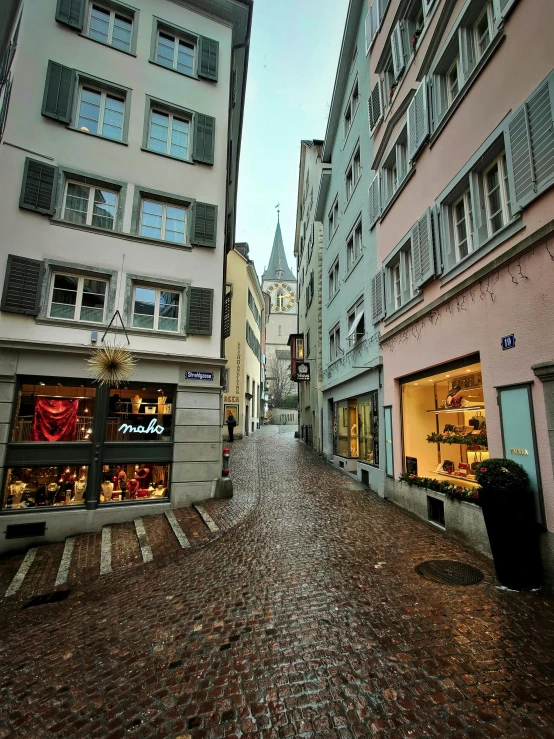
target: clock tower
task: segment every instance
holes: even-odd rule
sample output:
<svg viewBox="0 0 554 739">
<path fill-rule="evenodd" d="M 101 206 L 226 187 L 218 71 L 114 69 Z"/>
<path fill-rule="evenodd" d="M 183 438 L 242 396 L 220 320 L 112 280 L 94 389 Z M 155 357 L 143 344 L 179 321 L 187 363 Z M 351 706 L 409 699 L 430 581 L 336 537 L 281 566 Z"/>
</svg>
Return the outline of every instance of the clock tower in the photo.
<svg viewBox="0 0 554 739">
<path fill-rule="evenodd" d="M 298 304 L 297 299 L 297 279 L 288 264 L 283 243 L 279 215 L 269 263 L 262 276 L 262 289 L 271 297 L 271 308 L 269 320 L 266 327 L 266 345 L 267 367 L 266 371 L 271 398 L 272 393 L 271 378 L 276 371 L 275 360 L 280 364 L 279 374 L 289 376 L 290 354 L 290 349 L 287 344 L 289 335 L 297 333 Z M 288 395 L 296 391 L 295 385 L 291 382 Z"/>
</svg>

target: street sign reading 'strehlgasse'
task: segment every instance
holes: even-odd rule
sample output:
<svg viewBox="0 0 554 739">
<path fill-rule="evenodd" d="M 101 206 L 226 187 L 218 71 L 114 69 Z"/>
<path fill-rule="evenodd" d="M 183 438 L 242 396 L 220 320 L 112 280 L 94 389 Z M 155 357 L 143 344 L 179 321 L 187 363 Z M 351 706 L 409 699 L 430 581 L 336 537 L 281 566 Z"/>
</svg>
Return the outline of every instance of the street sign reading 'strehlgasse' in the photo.
<svg viewBox="0 0 554 739">
<path fill-rule="evenodd" d="M 308 363 L 298 363 L 296 369 L 296 378 L 298 382 L 306 381 L 310 381 L 310 367 Z"/>
</svg>

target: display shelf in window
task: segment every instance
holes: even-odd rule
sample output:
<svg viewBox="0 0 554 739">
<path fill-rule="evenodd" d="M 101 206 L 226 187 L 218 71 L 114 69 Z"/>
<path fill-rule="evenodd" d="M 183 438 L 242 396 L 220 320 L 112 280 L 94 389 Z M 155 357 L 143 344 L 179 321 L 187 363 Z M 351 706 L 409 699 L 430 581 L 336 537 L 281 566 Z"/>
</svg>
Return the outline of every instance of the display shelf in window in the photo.
<svg viewBox="0 0 554 739">
<path fill-rule="evenodd" d="M 430 409 L 425 412 L 429 413 L 433 413 L 437 414 L 444 413 L 461 413 L 477 411 L 484 411 L 484 403 L 480 405 L 463 406 L 459 408 L 449 407 L 442 408 L 436 409 Z"/>
</svg>

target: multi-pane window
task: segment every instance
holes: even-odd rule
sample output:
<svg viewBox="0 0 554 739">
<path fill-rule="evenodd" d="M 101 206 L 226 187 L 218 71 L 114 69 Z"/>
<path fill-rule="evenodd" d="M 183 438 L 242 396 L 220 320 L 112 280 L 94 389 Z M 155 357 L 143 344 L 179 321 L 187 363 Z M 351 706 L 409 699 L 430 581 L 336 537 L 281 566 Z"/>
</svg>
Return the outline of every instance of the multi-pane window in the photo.
<svg viewBox="0 0 554 739">
<path fill-rule="evenodd" d="M 153 151 L 173 156 L 182 159 L 188 159 L 189 153 L 189 129 L 190 125 L 189 120 L 175 115 L 171 113 L 166 113 L 156 110 L 151 110 L 150 127 L 148 143 L 148 148 Z"/>
<path fill-rule="evenodd" d="M 456 253 L 456 261 L 458 262 L 467 256 L 473 249 L 473 210 L 470 190 L 466 190 L 463 194 L 452 206 L 452 221 L 454 238 L 454 242 Z"/>
<path fill-rule="evenodd" d="M 99 280 L 91 278 L 66 274 L 53 274 L 52 289 L 49 307 L 49 316 L 53 318 L 84 321 L 101 323 L 104 319 L 104 313 L 107 283 L 105 280 Z"/>
<path fill-rule="evenodd" d="M 328 217 L 329 227 L 329 237 L 331 238 L 335 231 L 338 225 L 338 198 L 334 203 L 332 207 Z"/>
<path fill-rule="evenodd" d="M 341 355 L 342 351 L 340 347 L 340 326 L 338 323 L 331 331 L 329 335 L 329 357 L 331 362 L 338 358 Z"/>
<path fill-rule="evenodd" d="M 349 200 L 355 187 L 360 178 L 361 170 L 360 147 L 358 146 L 346 171 L 346 200 Z"/>
<path fill-rule="evenodd" d="M 141 210 L 140 234 L 149 237 L 177 243 L 185 243 L 186 209 L 165 203 L 148 200 L 143 200 Z"/>
<path fill-rule="evenodd" d="M 347 314 L 347 328 L 348 330 L 347 339 L 351 346 L 362 340 L 365 334 L 364 303 L 363 298 L 360 298 Z"/>
<path fill-rule="evenodd" d="M 403 306 L 406 305 L 415 294 L 414 279 L 412 257 L 412 243 L 411 238 L 407 238 L 399 250 L 386 264 L 385 286 L 386 298 L 386 311 L 387 315 L 392 315 Z"/>
<path fill-rule="evenodd" d="M 404 180 L 408 172 L 407 145 L 407 127 L 404 127 L 394 145 L 385 159 L 383 163 L 382 189 L 382 201 L 383 208 L 388 204 Z"/>
<path fill-rule="evenodd" d="M 113 230 L 115 221 L 117 202 L 117 193 L 103 188 L 86 186 L 75 182 L 67 182 L 66 191 L 62 216 L 63 219 L 72 223 L 91 226 Z"/>
<path fill-rule="evenodd" d="M 493 163 L 485 172 L 483 176 L 483 181 L 487 219 L 488 236 L 491 236 L 501 229 L 511 218 L 508 184 L 508 176 L 505 152 L 493 162 Z"/>
<path fill-rule="evenodd" d="M 337 256 L 329 272 L 329 299 L 332 299 L 337 292 L 339 288 L 339 260 Z"/>
<path fill-rule="evenodd" d="M 190 75 L 194 74 L 194 67 L 195 47 L 193 43 L 185 41 L 165 32 L 158 31 L 156 49 L 156 61 L 161 64 L 176 70 L 182 73 Z"/>
<path fill-rule="evenodd" d="M 476 56 L 477 60 L 483 55 L 491 40 L 492 36 L 493 21 L 492 4 L 488 3 L 481 15 L 474 26 L 474 40 Z"/>
<path fill-rule="evenodd" d="M 121 141 L 123 137 L 125 102 L 124 98 L 87 86 L 82 86 L 80 90 L 77 127 L 81 130 L 90 133 L 97 134 L 110 139 Z"/>
<path fill-rule="evenodd" d="M 402 301 L 401 276 L 400 265 L 400 261 L 399 260 L 392 268 L 392 280 L 394 299 L 394 304 L 395 308 L 401 307 Z"/>
<path fill-rule="evenodd" d="M 447 102 L 450 106 L 456 97 L 459 91 L 459 57 L 457 56 L 448 71 L 446 77 L 446 86 Z"/>
<path fill-rule="evenodd" d="M 382 81 L 383 107 L 388 107 L 390 104 L 396 88 L 394 70 L 392 54 L 390 54 L 384 66 L 381 79 Z"/>
<path fill-rule="evenodd" d="M 179 331 L 180 293 L 167 290 L 136 286 L 134 290 L 132 326 L 136 328 L 175 332 Z"/>
<path fill-rule="evenodd" d="M 347 271 L 350 271 L 356 263 L 361 254 L 362 248 L 362 224 L 361 220 L 356 226 L 354 230 L 350 235 L 347 241 Z"/>
<path fill-rule="evenodd" d="M 350 130 L 354 116 L 356 112 L 359 102 L 359 90 L 358 79 L 356 79 L 352 88 L 344 113 L 344 136 L 346 138 Z"/>
<path fill-rule="evenodd" d="M 110 45 L 118 49 L 129 52 L 131 48 L 133 25 L 133 19 L 119 13 L 104 7 L 95 3 L 91 3 L 88 30 L 88 36 L 103 43 Z"/>
</svg>

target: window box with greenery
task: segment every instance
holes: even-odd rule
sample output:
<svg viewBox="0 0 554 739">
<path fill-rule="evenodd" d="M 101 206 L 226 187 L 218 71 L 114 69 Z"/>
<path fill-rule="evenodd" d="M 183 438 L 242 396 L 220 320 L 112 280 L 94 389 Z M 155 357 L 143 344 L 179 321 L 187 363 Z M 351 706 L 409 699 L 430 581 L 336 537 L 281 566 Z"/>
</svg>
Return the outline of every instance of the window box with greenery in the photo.
<svg viewBox="0 0 554 739">
<path fill-rule="evenodd" d="M 169 24 L 160 18 L 154 18 L 154 22 L 150 61 L 184 75 L 191 77 L 196 77 L 216 82 L 218 78 L 219 50 L 219 45 L 218 41 L 204 37 L 182 28 Z"/>
</svg>

